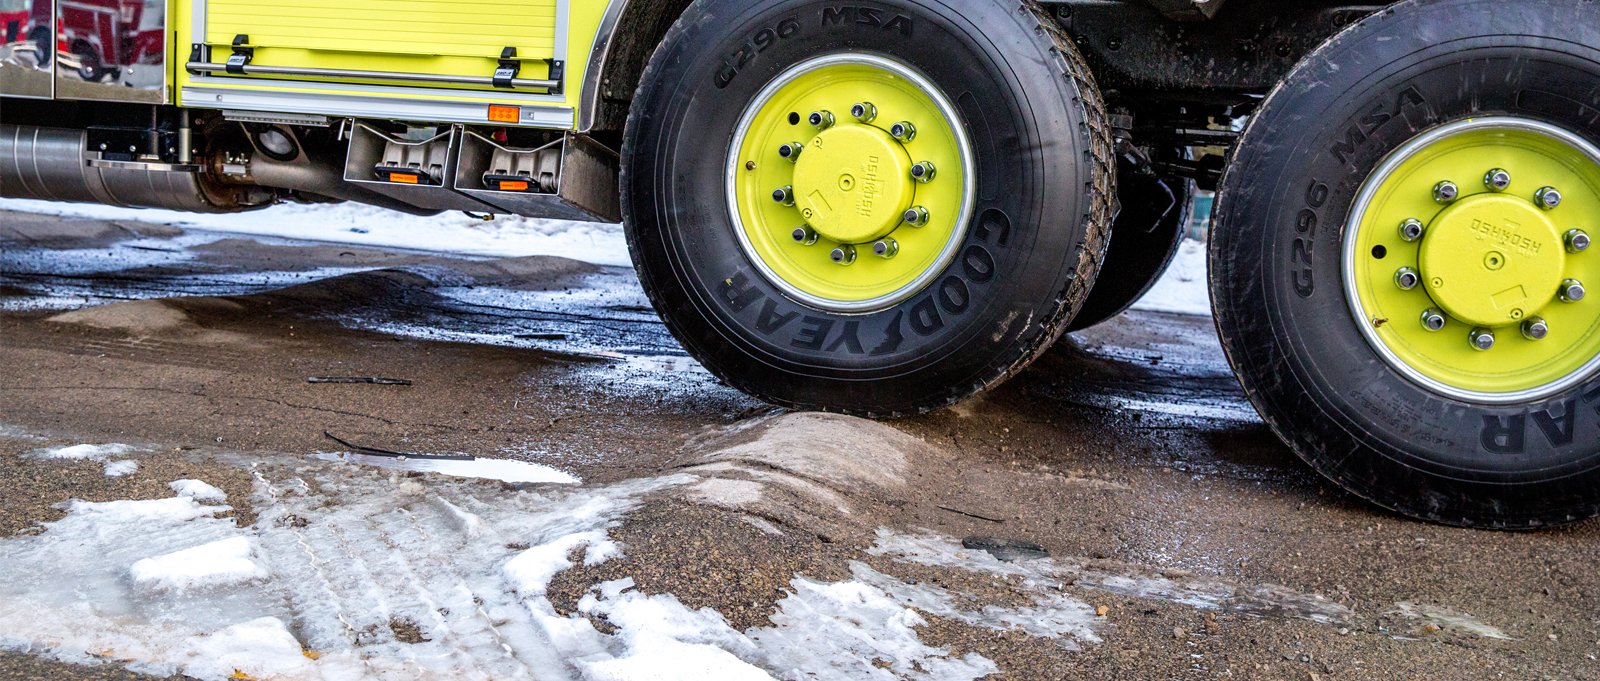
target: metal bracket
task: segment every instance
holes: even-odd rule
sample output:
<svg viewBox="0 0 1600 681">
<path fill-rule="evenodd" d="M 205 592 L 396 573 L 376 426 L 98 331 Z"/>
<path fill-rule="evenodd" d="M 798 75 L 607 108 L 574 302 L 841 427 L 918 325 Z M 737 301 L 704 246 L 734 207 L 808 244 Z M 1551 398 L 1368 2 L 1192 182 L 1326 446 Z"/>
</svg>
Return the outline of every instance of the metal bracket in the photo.
<svg viewBox="0 0 1600 681">
<path fill-rule="evenodd" d="M 188 67 L 188 65 L 207 61 L 207 49 L 205 45 L 201 43 L 193 43 L 191 46 L 191 51 L 185 66 L 185 70 L 191 75 L 197 76 L 202 75 L 201 71 Z"/>
<path fill-rule="evenodd" d="M 548 89 L 548 93 L 554 95 L 559 95 L 563 94 L 564 86 L 564 61 L 559 59 L 547 59 L 548 71 L 547 79 L 553 81 L 554 85 Z"/>
<path fill-rule="evenodd" d="M 513 82 L 520 73 L 521 62 L 517 58 L 517 51 L 515 47 L 503 47 L 497 67 L 492 77 L 492 85 L 497 88 L 513 88 Z"/>
<path fill-rule="evenodd" d="M 237 34 L 232 42 L 233 53 L 226 62 L 226 72 L 235 75 L 245 75 L 244 67 L 250 63 L 254 55 L 254 48 L 248 46 L 249 38 L 247 34 Z"/>
</svg>

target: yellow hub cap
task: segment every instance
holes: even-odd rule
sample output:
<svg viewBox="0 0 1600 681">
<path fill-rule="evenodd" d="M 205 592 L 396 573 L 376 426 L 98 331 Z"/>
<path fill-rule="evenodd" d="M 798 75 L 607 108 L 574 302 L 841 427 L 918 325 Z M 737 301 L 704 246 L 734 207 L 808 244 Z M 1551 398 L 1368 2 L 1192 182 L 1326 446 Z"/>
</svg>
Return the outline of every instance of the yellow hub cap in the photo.
<svg viewBox="0 0 1600 681">
<path fill-rule="evenodd" d="M 1584 282 L 1600 283 L 1600 249 L 1587 248 L 1589 235 L 1600 230 L 1600 150 L 1582 138 L 1549 124 L 1521 118 L 1499 117 L 1460 121 L 1423 134 L 1390 155 L 1360 188 L 1345 234 L 1342 264 L 1348 301 L 1368 341 L 1390 365 L 1419 384 L 1450 397 L 1484 403 L 1526 402 L 1549 396 L 1584 381 L 1600 368 L 1600 298 L 1583 296 Z"/>
<path fill-rule="evenodd" d="M 910 169 L 913 164 L 906 149 L 882 129 L 871 125 L 836 125 L 811 139 L 795 166 L 793 174 L 797 206 L 801 217 L 824 239 L 837 243 L 864 244 L 888 235 L 899 225 L 915 194 Z"/>
<path fill-rule="evenodd" d="M 1428 295 L 1453 318 L 1474 326 L 1490 327 L 1519 323 L 1532 310 L 1540 310 L 1552 300 L 1562 279 L 1565 257 L 1556 223 L 1526 197 L 1502 194 L 1483 194 L 1464 199 L 1440 213 L 1429 226 L 1420 248 L 1419 267 Z"/>
<path fill-rule="evenodd" d="M 755 97 L 742 116 L 729 151 L 726 189 L 735 232 L 746 254 L 767 279 L 795 300 L 824 310 L 863 313 L 891 306 L 923 290 L 955 258 L 965 234 L 973 204 L 971 147 L 952 104 L 919 73 L 895 61 L 874 55 L 836 54 L 811 59 L 785 71 Z"/>
</svg>

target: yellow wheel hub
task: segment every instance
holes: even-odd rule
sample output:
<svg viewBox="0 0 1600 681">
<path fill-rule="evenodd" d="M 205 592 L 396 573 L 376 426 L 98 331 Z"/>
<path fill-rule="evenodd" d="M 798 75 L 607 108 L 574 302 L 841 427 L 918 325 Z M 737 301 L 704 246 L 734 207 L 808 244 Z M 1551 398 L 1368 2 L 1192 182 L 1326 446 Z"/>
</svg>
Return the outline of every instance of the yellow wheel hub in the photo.
<svg viewBox="0 0 1600 681">
<path fill-rule="evenodd" d="M 965 235 L 973 203 L 972 149 L 952 104 L 924 76 L 892 59 L 866 54 L 834 54 L 803 61 L 777 77 L 751 101 L 739 123 L 727 161 L 727 195 L 735 231 L 746 254 L 767 279 L 795 300 L 824 310 L 862 312 L 889 307 L 923 290 L 954 258 Z"/>
<path fill-rule="evenodd" d="M 1600 285 L 1600 248 L 1587 248 L 1588 236 L 1600 230 L 1600 149 L 1580 137 L 1549 124 L 1520 118 L 1498 117 L 1461 121 L 1424 133 L 1390 155 L 1360 188 L 1345 234 L 1342 266 L 1347 297 L 1366 338 L 1391 366 L 1420 384 L 1453 398 L 1486 403 L 1526 402 L 1549 396 L 1580 383 L 1600 370 L 1600 296 L 1584 296 L 1584 281 Z"/>
<path fill-rule="evenodd" d="M 1485 194 L 1467 198 L 1444 210 L 1434 219 L 1421 243 L 1419 261 L 1427 294 L 1454 318 L 1471 325 L 1490 327 L 1517 323 L 1552 301 L 1561 282 L 1566 260 L 1560 233 L 1551 215 L 1539 209 L 1526 197 L 1502 194 Z"/>
<path fill-rule="evenodd" d="M 814 136 L 795 165 L 793 176 L 796 200 L 801 217 L 824 239 L 837 243 L 864 244 L 888 235 L 899 225 L 915 194 L 910 173 L 912 162 L 906 148 L 882 129 L 871 125 L 837 125 Z"/>
</svg>

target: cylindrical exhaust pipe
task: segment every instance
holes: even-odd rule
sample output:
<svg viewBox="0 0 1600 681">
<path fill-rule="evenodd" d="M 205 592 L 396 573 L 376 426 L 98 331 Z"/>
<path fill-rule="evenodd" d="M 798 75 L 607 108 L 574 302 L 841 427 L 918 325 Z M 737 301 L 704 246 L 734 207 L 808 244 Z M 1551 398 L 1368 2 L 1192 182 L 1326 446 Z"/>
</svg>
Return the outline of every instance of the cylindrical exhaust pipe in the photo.
<svg viewBox="0 0 1600 681">
<path fill-rule="evenodd" d="M 129 168 L 100 168 L 90 166 L 85 152 L 86 132 L 82 130 L 19 125 L 0 125 L 0 197 L 95 203 L 128 207 L 162 208 L 205 213 L 235 212 L 264 206 L 272 200 L 270 196 L 243 188 L 225 187 L 213 183 L 201 172 L 177 172 Z"/>
</svg>

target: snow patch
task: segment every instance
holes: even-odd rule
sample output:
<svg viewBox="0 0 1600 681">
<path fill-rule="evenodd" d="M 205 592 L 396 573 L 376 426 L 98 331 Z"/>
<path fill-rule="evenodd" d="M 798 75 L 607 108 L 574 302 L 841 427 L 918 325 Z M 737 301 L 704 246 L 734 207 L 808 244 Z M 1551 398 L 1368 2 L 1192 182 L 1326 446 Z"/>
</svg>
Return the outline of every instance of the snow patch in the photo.
<svg viewBox="0 0 1600 681">
<path fill-rule="evenodd" d="M 617 639 L 623 649 L 614 658 L 577 663 L 588 681 L 698 681 L 705 679 L 732 681 L 774 681 L 770 674 L 740 658 L 735 651 L 753 658 L 755 650 L 751 641 L 731 628 L 720 614 L 711 609 L 689 610 L 671 595 L 646 596 L 634 591 L 623 591 L 634 586 L 631 578 L 599 585 L 604 601 L 589 594 L 579 603 L 580 612 L 603 617 L 618 629 Z"/>
<path fill-rule="evenodd" d="M 423 217 L 355 203 L 327 205 L 281 204 L 260 210 L 234 214 L 200 214 L 158 209 L 142 209 L 18 199 L 0 199 L 0 209 L 85 219 L 126 220 L 208 230 L 380 247 L 401 248 L 492 257 L 552 255 L 603 265 L 632 267 L 621 224 L 577 222 L 506 216 L 487 222 L 455 212 Z"/>
<path fill-rule="evenodd" d="M 576 549 L 585 549 L 584 565 L 596 565 L 613 555 L 618 555 L 618 551 L 603 531 L 591 531 L 566 535 L 545 544 L 522 551 L 505 563 L 502 571 L 512 588 L 525 596 L 543 596 L 549 582 L 558 573 L 576 565 L 568 558 Z"/>
<path fill-rule="evenodd" d="M 142 500 L 121 500 L 106 502 L 88 502 L 74 499 L 68 502 L 66 507 L 70 518 L 77 516 L 89 522 L 124 524 L 134 524 L 146 522 L 182 522 L 213 515 L 220 512 L 231 510 L 230 506 L 204 505 L 191 498 L 183 497 Z"/>
<path fill-rule="evenodd" d="M 225 493 L 218 488 L 200 480 L 192 479 L 181 479 L 170 482 L 169 486 L 178 496 L 192 498 L 200 502 L 214 502 L 219 503 L 225 501 L 227 497 Z"/>
<path fill-rule="evenodd" d="M 513 460 L 477 457 L 470 459 L 441 459 L 371 455 L 351 452 L 322 453 L 315 455 L 321 459 L 395 470 L 439 473 L 446 476 L 489 479 L 512 483 L 547 483 L 573 485 L 581 484 L 581 478 L 573 474 L 547 465 Z"/>
<path fill-rule="evenodd" d="M 123 477 L 137 472 L 139 465 L 137 461 L 131 460 L 115 460 L 105 462 L 103 469 L 104 474 L 109 477 Z"/>
<path fill-rule="evenodd" d="M 926 624 L 924 617 L 900 604 L 883 591 L 865 583 L 852 581 L 827 584 L 799 577 L 790 583 L 795 592 L 778 603 L 779 611 L 771 617 L 776 627 L 752 631 L 750 638 L 767 653 L 768 665 L 786 679 L 850 679 L 942 681 L 968 681 L 996 673 L 998 669 L 992 661 L 975 653 L 952 659 L 948 650 L 928 646 L 919 640 L 915 628 Z M 888 669 L 877 666 L 878 661 L 888 662 Z"/>
<path fill-rule="evenodd" d="M 1207 274 L 1207 246 L 1205 242 L 1185 238 L 1181 243 L 1177 255 L 1158 281 L 1133 305 L 1131 309 L 1198 316 L 1211 316 Z"/>
<path fill-rule="evenodd" d="M 736 681 L 766 681 L 774 679 L 969 681 L 997 672 L 995 663 L 973 652 L 957 659 L 946 649 L 922 644 L 915 629 L 928 623 L 924 618 L 875 586 L 857 581 L 826 583 L 798 577 L 790 582 L 791 592 L 778 602 L 771 626 L 754 628 L 742 633 L 731 628 L 721 614 L 711 609 L 690 610 L 670 594 L 645 595 L 634 590 L 631 578 L 602 583 L 579 602 L 579 612 L 603 618 L 618 630 L 614 641 L 622 647 L 612 658 L 578 663 L 588 681 L 692 681 L 709 678 Z"/>
<path fill-rule="evenodd" d="M 253 544 L 248 537 L 236 536 L 137 561 L 131 567 L 129 573 L 134 583 L 140 587 L 173 591 L 184 591 L 196 588 L 232 585 L 268 577 L 267 571 L 253 560 Z"/>
<path fill-rule="evenodd" d="M 116 443 L 106 444 L 82 444 L 34 450 L 25 455 L 45 459 L 86 460 L 103 460 L 111 457 L 136 452 L 136 448 L 129 445 Z"/>
<path fill-rule="evenodd" d="M 316 676 L 312 662 L 281 619 L 274 617 L 262 617 L 227 627 L 214 633 L 189 639 L 187 647 L 188 659 L 183 666 L 185 674 L 203 678 L 246 678 L 258 679 L 281 678 L 312 678 Z"/>
</svg>

